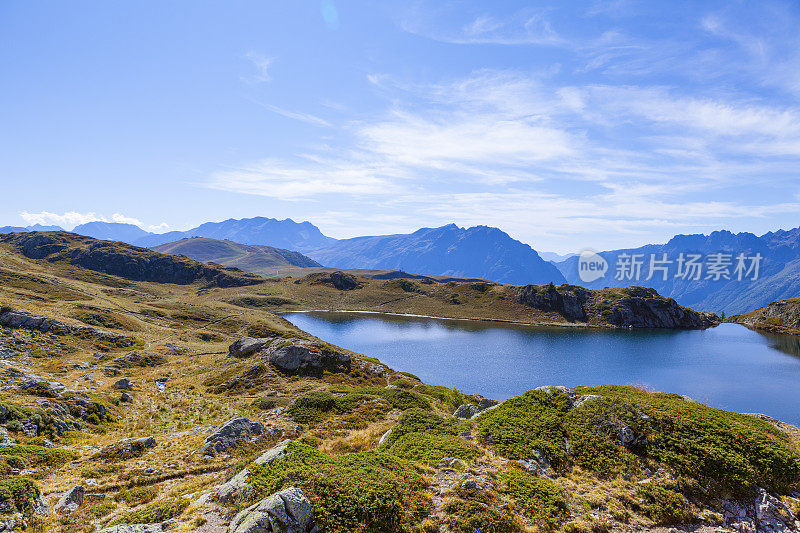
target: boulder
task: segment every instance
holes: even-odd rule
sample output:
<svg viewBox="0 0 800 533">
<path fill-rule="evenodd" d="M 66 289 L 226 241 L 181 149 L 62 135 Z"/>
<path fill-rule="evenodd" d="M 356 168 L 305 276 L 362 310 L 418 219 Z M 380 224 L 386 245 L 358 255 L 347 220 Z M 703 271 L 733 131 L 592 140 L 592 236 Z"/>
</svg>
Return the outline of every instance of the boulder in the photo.
<svg viewBox="0 0 800 533">
<path fill-rule="evenodd" d="M 0 448 L 16 446 L 16 442 L 7 432 L 4 428 L 0 427 Z"/>
<path fill-rule="evenodd" d="M 253 440 L 255 436 L 260 436 L 263 432 L 264 428 L 263 424 L 256 422 L 252 422 L 246 418 L 234 418 L 224 424 L 216 431 L 205 439 L 205 444 L 201 450 L 206 454 L 215 455 L 226 451 L 237 446 L 240 442 Z"/>
<path fill-rule="evenodd" d="M 335 369 L 349 369 L 351 361 L 350 355 L 335 351 L 314 341 L 299 339 L 289 339 L 282 342 L 273 343 L 267 351 L 270 362 L 282 372 L 306 374 L 320 373 L 324 368 Z"/>
<path fill-rule="evenodd" d="M 590 394 L 585 394 L 578 397 L 573 403 L 573 408 L 579 408 L 584 405 L 600 397 L 599 396 Z"/>
<path fill-rule="evenodd" d="M 134 386 L 129 377 L 125 377 L 120 379 L 113 384 L 113 388 L 117 389 L 126 390 L 133 390 Z"/>
<path fill-rule="evenodd" d="M 77 485 L 63 494 L 56 505 L 54 507 L 54 511 L 60 514 L 69 514 L 77 510 L 83 501 L 85 493 L 85 489 L 82 485 Z"/>
<path fill-rule="evenodd" d="M 217 496 L 220 501 L 231 503 L 238 503 L 246 500 L 251 496 L 254 491 L 254 487 L 248 483 L 250 472 L 246 467 L 228 481 L 218 487 Z M 295 442 L 287 439 L 265 452 L 253 462 L 260 466 L 277 462 L 283 459 L 287 454 L 287 448 L 289 444 Z"/>
<path fill-rule="evenodd" d="M 229 346 L 229 357 L 244 358 L 252 355 L 265 347 L 274 340 L 275 337 L 261 338 L 242 337 Z"/>
<path fill-rule="evenodd" d="M 146 437 L 124 439 L 105 447 L 98 452 L 97 456 L 106 457 L 113 457 L 123 459 L 141 454 L 147 449 L 156 445 L 156 439 L 151 436 Z"/>
<path fill-rule="evenodd" d="M 245 509 L 236 515 L 230 524 L 229 531 L 233 533 L 260 533 L 264 532 L 297 533 L 309 533 L 313 527 L 312 518 L 312 505 L 299 488 L 291 487 L 276 493 Z"/>
<path fill-rule="evenodd" d="M 123 524 L 119 525 L 111 526 L 101 530 L 100 533 L 163 533 L 166 531 L 161 524 Z"/>
<path fill-rule="evenodd" d="M 471 418 L 478 413 L 478 407 L 473 404 L 463 404 L 457 408 L 454 414 L 455 418 L 463 419 L 467 419 Z"/>
</svg>

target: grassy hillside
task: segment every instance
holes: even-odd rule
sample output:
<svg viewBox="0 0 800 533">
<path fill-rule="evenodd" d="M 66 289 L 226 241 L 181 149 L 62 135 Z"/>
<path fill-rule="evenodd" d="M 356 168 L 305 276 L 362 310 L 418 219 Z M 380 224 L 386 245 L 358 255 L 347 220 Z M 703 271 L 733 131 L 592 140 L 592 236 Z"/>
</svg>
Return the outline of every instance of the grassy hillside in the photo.
<svg viewBox="0 0 800 533">
<path fill-rule="evenodd" d="M 132 344 L 109 342 L 106 337 L 9 327 L 0 327 L 0 424 L 15 444 L 0 448 L 0 521 L 27 515 L 28 531 L 83 532 L 115 524 L 176 522 L 173 531 L 224 532 L 236 512 L 284 487 L 300 487 L 311 503 L 316 522 L 324 532 L 425 532 L 604 531 L 681 523 L 732 529 L 745 519 L 729 510 L 741 508 L 752 515 L 759 486 L 768 490 L 791 512 L 800 508 L 800 443 L 798 429 L 775 421 L 713 409 L 675 395 L 618 387 L 532 390 L 466 421 L 452 417 L 459 405 L 490 406 L 480 396 L 422 383 L 412 375 L 398 373 L 373 359 L 325 344 L 272 313 L 283 297 L 332 304 L 351 297 L 380 306 L 386 296 L 405 295 L 459 308 L 452 295 L 480 311 L 506 302 L 509 315 L 520 303 L 507 302 L 522 289 L 508 286 L 341 277 L 323 273 L 299 280 L 278 280 L 242 287 L 211 285 L 202 277 L 190 283 L 162 283 L 112 275 L 73 264 L 60 256 L 74 245 L 36 260 L 20 252 L 19 242 L 0 242 L 0 316 L 26 311 L 69 325 L 91 325 L 130 339 Z M 297 339 L 310 342 L 323 351 L 350 355 L 350 364 L 311 374 L 280 370 L 269 357 L 273 346 L 297 345 Z M 264 432 L 221 453 L 206 454 L 203 440 L 235 416 L 264 423 Z M 229 357 L 229 344 L 244 336 L 275 338 L 269 349 Z M 55 512 L 54 506 L 65 491 L 80 483 L 87 496 L 73 513 Z M 220 486 L 246 468 L 251 489 L 234 498 L 222 498 Z M 283 460 L 257 465 L 252 461 L 284 439 L 292 439 Z M 525 302 L 560 301 L 547 286 L 523 292 Z M 640 297 L 633 293 L 598 293 L 594 303 Z M 132 391 L 114 388 L 121 377 L 133 382 Z M 35 512 L 43 500 L 50 505 L 50 515 Z"/>
<path fill-rule="evenodd" d="M 182 255 L 201 262 L 214 262 L 225 266 L 238 268 L 244 271 L 266 276 L 274 276 L 278 270 L 283 275 L 298 269 L 292 267 L 310 268 L 322 266 L 319 263 L 297 252 L 261 245 L 243 245 L 230 241 L 198 237 L 188 238 L 154 247 L 153 250 L 167 254 Z"/>
</svg>

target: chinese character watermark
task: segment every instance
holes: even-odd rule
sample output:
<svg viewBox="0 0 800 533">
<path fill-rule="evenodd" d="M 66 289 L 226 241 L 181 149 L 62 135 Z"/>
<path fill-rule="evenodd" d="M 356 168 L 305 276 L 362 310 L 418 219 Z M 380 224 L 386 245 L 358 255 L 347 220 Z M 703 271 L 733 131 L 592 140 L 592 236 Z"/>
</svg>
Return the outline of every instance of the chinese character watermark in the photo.
<svg viewBox="0 0 800 533">
<path fill-rule="evenodd" d="M 653 279 L 664 281 L 671 279 L 693 281 L 709 281 L 716 282 L 733 280 L 738 281 L 756 281 L 759 277 L 761 265 L 764 258 L 759 252 L 754 254 L 718 252 L 704 255 L 697 253 L 679 253 L 677 257 L 671 259 L 666 252 L 649 254 L 624 252 L 617 255 L 613 278 L 618 281 L 649 281 Z M 603 278 L 609 269 L 608 261 L 595 251 L 585 251 L 580 254 L 578 262 L 579 278 L 586 283 Z"/>
</svg>

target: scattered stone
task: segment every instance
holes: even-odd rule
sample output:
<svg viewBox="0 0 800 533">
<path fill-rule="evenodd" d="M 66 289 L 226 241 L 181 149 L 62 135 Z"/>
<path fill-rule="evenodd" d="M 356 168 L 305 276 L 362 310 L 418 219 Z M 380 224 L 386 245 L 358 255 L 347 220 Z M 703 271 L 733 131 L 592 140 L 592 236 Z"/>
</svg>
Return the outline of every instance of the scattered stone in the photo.
<svg viewBox="0 0 800 533">
<path fill-rule="evenodd" d="M 246 468 L 239 472 L 227 482 L 219 486 L 217 490 L 217 496 L 220 501 L 231 503 L 237 503 L 245 500 L 251 496 L 254 490 L 253 486 L 248 483 L 250 471 Z M 284 440 L 274 447 L 264 453 L 253 462 L 260 466 L 277 462 L 283 459 L 287 454 L 287 448 L 289 444 L 296 441 Z"/>
<path fill-rule="evenodd" d="M 4 428 L 0 427 L 0 448 L 15 446 L 16 442 L 7 432 Z"/>
<path fill-rule="evenodd" d="M 224 424 L 216 431 L 205 439 L 205 444 L 201 449 L 202 452 L 214 455 L 224 452 L 231 448 L 235 447 L 241 442 L 255 440 L 254 437 L 262 435 L 264 427 L 260 422 L 252 422 L 246 418 L 234 418 Z"/>
<path fill-rule="evenodd" d="M 130 393 L 126 392 L 123 392 L 120 397 L 119 400 L 121 402 L 131 402 L 133 401 L 133 397 Z"/>
<path fill-rule="evenodd" d="M 124 439 L 105 447 L 98 452 L 97 457 L 113 457 L 122 459 L 141 454 L 146 449 L 156 445 L 156 439 L 151 436 L 146 437 Z"/>
<path fill-rule="evenodd" d="M 465 463 L 460 459 L 452 457 L 443 457 L 438 464 L 438 469 L 444 469 L 461 470 L 466 467 Z"/>
<path fill-rule="evenodd" d="M 123 525 L 115 525 L 101 530 L 100 533 L 164 533 L 165 530 L 161 524 L 125 524 Z"/>
<path fill-rule="evenodd" d="M 313 527 L 312 520 L 312 505 L 299 488 L 291 487 L 271 495 L 237 514 L 231 522 L 229 530 L 232 533 L 256 533 L 265 532 L 298 533 L 309 533 Z"/>
<path fill-rule="evenodd" d="M 229 346 L 229 357 L 244 358 L 252 355 L 265 347 L 275 339 L 274 337 L 260 338 L 242 337 Z"/>
<path fill-rule="evenodd" d="M 117 381 L 113 384 L 113 388 L 117 389 L 128 390 L 133 390 L 134 386 L 130 379 L 126 377 Z"/>
<path fill-rule="evenodd" d="M 65 493 L 54 507 L 54 511 L 60 514 L 70 514 L 75 511 L 76 511 L 83 501 L 85 493 L 85 489 L 82 485 L 77 485 Z"/>
<path fill-rule="evenodd" d="M 461 483 L 461 488 L 465 490 L 477 490 L 478 488 L 477 481 L 473 478 L 465 478 Z"/>
<path fill-rule="evenodd" d="M 93 487 L 91 486 L 96 486 L 99 484 L 98 483 L 97 479 L 93 478 L 89 478 L 84 481 L 84 483 L 88 486 Z"/>
<path fill-rule="evenodd" d="M 41 446 L 45 447 L 46 448 L 56 448 L 57 446 L 49 440 L 48 439 L 43 437 L 41 440 Z"/>
<path fill-rule="evenodd" d="M 390 435 L 392 431 L 391 427 L 390 429 L 385 432 L 381 437 L 378 443 L 378 447 L 384 444 Z"/>
<path fill-rule="evenodd" d="M 600 397 L 599 396 L 590 394 L 585 394 L 578 397 L 573 403 L 572 408 L 579 408 L 584 405 Z"/>
</svg>

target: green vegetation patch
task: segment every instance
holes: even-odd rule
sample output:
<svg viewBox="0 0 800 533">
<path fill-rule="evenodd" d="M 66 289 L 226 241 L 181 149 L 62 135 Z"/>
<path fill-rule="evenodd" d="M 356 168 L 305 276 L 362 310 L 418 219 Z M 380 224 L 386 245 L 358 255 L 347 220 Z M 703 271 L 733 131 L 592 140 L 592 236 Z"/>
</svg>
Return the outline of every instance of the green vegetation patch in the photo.
<svg viewBox="0 0 800 533">
<path fill-rule="evenodd" d="M 34 482 L 26 478 L 8 478 L 4 479 L 0 479 L 0 508 L 5 508 L 9 515 L 17 512 L 25 514 L 29 514 L 34 510 L 36 501 L 40 494 L 40 490 Z"/>
<path fill-rule="evenodd" d="M 574 389 L 579 394 L 591 394 L 599 397 L 570 409 L 568 395 L 556 389 L 527 392 L 482 415 L 478 421 L 478 436 L 503 456 L 512 459 L 529 459 L 534 455 L 543 455 L 557 472 L 565 472 L 576 465 L 602 476 L 638 473 L 643 462 L 655 460 L 684 481 L 680 492 L 687 494 L 688 487 L 700 485 L 706 489 L 709 497 L 729 494 L 739 496 L 751 495 L 758 485 L 784 494 L 800 488 L 800 456 L 782 432 L 769 423 L 751 416 L 714 409 L 673 394 L 647 392 L 633 387 L 606 386 Z"/>
<path fill-rule="evenodd" d="M 148 503 L 154 499 L 158 494 L 158 488 L 153 486 L 143 486 L 122 490 L 114 496 L 114 500 L 118 502 L 121 501 L 131 507 L 137 506 L 143 504 Z"/>
<path fill-rule="evenodd" d="M 362 405 L 380 398 L 386 401 L 389 407 L 404 410 L 414 408 L 432 410 L 430 402 L 419 394 L 403 389 L 388 389 L 377 387 L 365 387 L 354 389 L 343 387 L 338 390 L 349 391 L 342 394 L 333 394 L 327 391 L 314 391 L 294 401 L 288 411 L 294 420 L 300 423 L 314 423 L 319 422 L 331 415 L 342 415 L 356 411 Z"/>
<path fill-rule="evenodd" d="M 74 459 L 77 456 L 71 451 L 66 449 L 50 448 L 33 445 L 17 445 L 13 446 L 5 447 L 0 448 L 0 472 L 7 472 L 11 468 L 28 468 L 35 467 L 39 468 L 46 467 L 58 467 L 63 465 Z"/>
<path fill-rule="evenodd" d="M 563 425 L 563 420 L 569 408 L 569 399 L 567 394 L 551 388 L 551 394 L 539 390 L 529 391 L 520 396 L 508 400 L 498 407 L 480 416 L 478 423 L 478 437 L 493 447 L 503 456 L 510 459 L 529 459 L 534 449 L 540 450 L 554 468 L 562 468 L 566 466 L 567 458 L 565 443 L 566 434 Z"/>
<path fill-rule="evenodd" d="M 563 489 L 544 478 L 533 475 L 519 468 L 513 468 L 500 474 L 505 491 L 515 499 L 526 515 L 541 527 L 548 529 L 556 528 L 569 518 L 569 511 Z"/>
<path fill-rule="evenodd" d="M 650 483 L 637 485 L 636 492 L 640 499 L 642 507 L 642 512 L 656 523 L 663 524 L 675 524 L 692 520 L 694 516 L 690 502 L 684 495 L 668 487 Z"/>
<path fill-rule="evenodd" d="M 189 500 L 182 498 L 162 500 L 145 506 L 126 513 L 114 520 L 110 525 L 131 524 L 142 524 L 159 523 L 170 519 L 180 515 L 189 505 Z"/>
<path fill-rule="evenodd" d="M 391 448 L 397 441 L 407 435 L 416 434 L 424 434 L 440 436 L 454 436 L 458 434 L 460 426 L 456 420 L 452 419 L 448 419 L 431 412 L 420 409 L 413 409 L 404 413 L 397 424 L 392 429 L 382 446 L 384 450 Z"/>
<path fill-rule="evenodd" d="M 445 514 L 444 518 L 449 530 L 454 533 L 474 533 L 479 530 L 483 533 L 514 533 L 522 530 L 521 526 L 507 513 L 498 510 L 482 502 L 467 500 L 455 497 L 448 497 L 443 502 L 442 509 Z"/>
<path fill-rule="evenodd" d="M 783 433 L 771 424 L 751 416 L 716 409 L 687 400 L 678 395 L 665 393 L 651 393 L 632 387 L 606 386 L 579 390 L 584 393 L 597 394 L 628 402 L 650 417 L 652 430 L 646 435 L 648 444 L 642 452 L 666 465 L 677 474 L 695 480 L 714 493 L 751 494 L 758 485 L 780 492 L 788 492 L 800 488 L 800 457 Z"/>
<path fill-rule="evenodd" d="M 449 388 L 441 386 L 437 386 L 424 384 L 419 384 L 413 388 L 413 391 L 418 393 L 435 399 L 451 409 L 454 410 L 461 405 L 467 403 L 474 403 L 471 398 L 455 388 Z"/>
<path fill-rule="evenodd" d="M 425 482 L 409 462 L 389 454 L 378 452 L 367 452 L 348 454 L 333 458 L 307 445 L 292 442 L 288 444 L 285 458 L 262 466 L 251 464 L 248 468 L 251 474 L 248 482 L 256 488 L 255 500 L 290 486 L 300 487 L 314 504 L 315 517 L 322 530 L 331 533 L 358 532 L 367 533 L 412 532 L 412 524 L 429 511 L 429 502 L 424 493 Z"/>
<path fill-rule="evenodd" d="M 426 433 L 407 433 L 396 439 L 386 451 L 392 454 L 405 459 L 423 462 L 430 465 L 436 465 L 444 457 L 453 457 L 468 461 L 476 457 L 479 453 L 475 447 L 457 436 L 451 435 L 438 435 Z"/>
</svg>

